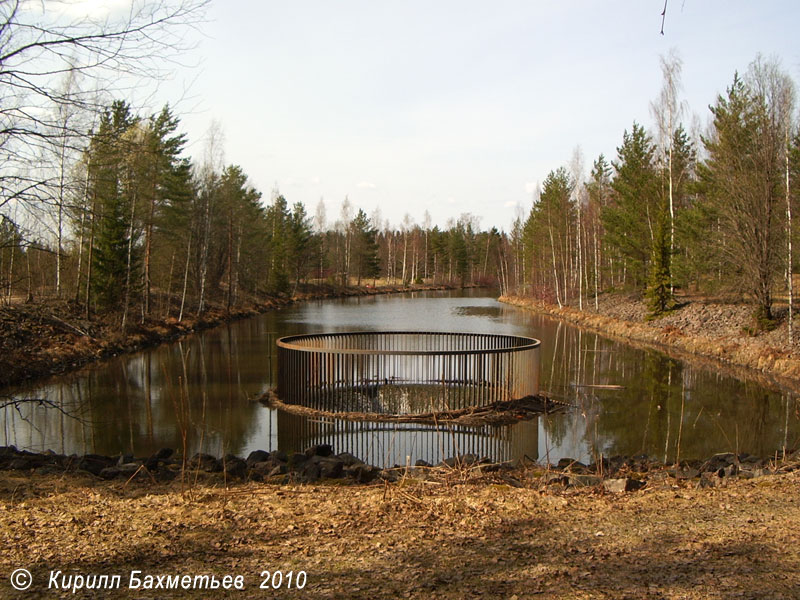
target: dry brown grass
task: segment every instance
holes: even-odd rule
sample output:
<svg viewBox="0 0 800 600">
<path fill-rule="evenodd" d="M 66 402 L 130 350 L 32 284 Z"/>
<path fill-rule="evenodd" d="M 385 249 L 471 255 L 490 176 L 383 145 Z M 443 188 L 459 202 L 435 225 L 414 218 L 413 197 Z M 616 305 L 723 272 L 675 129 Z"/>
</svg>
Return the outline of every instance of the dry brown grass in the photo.
<svg viewBox="0 0 800 600">
<path fill-rule="evenodd" d="M 102 483 L 86 478 L 0 474 L 0 541 L 3 545 L 0 596 L 14 598 L 7 577 L 14 568 L 25 566 L 35 574 L 34 588 L 18 597 L 46 596 L 45 583 L 51 569 L 80 573 L 127 574 L 135 568 L 151 574 L 244 574 L 247 590 L 229 594 L 234 598 L 274 597 L 258 587 L 261 570 L 307 571 L 308 583 L 303 593 L 282 591 L 279 597 L 342 598 L 408 597 L 435 598 L 495 597 L 594 598 L 795 598 L 800 596 L 800 475 L 793 473 L 747 481 L 733 481 L 723 488 L 703 489 L 665 485 L 621 495 L 607 495 L 592 489 L 560 491 L 518 486 L 525 476 L 483 475 L 475 471 L 453 471 L 429 480 L 407 478 L 398 483 L 364 487 L 327 485 L 306 486 L 247 484 L 228 489 L 198 485 L 183 495 L 177 487 L 147 483 Z M 140 597 L 208 597 L 208 593 L 172 592 Z"/>
</svg>

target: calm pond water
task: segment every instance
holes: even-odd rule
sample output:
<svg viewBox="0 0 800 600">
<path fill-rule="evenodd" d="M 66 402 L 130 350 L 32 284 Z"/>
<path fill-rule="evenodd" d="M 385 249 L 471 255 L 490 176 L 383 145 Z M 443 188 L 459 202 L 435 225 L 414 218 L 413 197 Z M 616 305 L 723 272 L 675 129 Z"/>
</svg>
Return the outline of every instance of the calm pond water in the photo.
<svg viewBox="0 0 800 600">
<path fill-rule="evenodd" d="M 143 352 L 107 360 L 73 373 L 26 387 L 0 391 L 18 398 L 44 398 L 49 404 L 28 404 L 0 409 L 0 444 L 42 452 L 148 455 L 163 447 L 221 454 L 245 455 L 254 449 L 296 451 L 317 443 L 331 443 L 336 452 L 348 451 L 375 465 L 403 464 L 421 459 L 434 462 L 459 453 L 473 453 L 497 460 L 528 459 L 554 463 L 565 456 L 588 462 L 599 456 L 646 454 L 664 460 L 673 460 L 679 444 L 681 458 L 704 458 L 721 451 L 739 451 L 766 457 L 800 443 L 800 405 L 793 395 L 668 357 L 660 352 L 640 350 L 498 302 L 485 291 L 473 292 L 432 292 L 311 302 L 223 326 Z M 329 422 L 290 415 L 264 407 L 251 399 L 272 387 L 276 368 L 275 338 L 300 333 L 391 329 L 518 334 L 541 339 L 540 388 L 573 405 L 567 411 L 504 427 L 457 428 L 378 423 Z"/>
</svg>

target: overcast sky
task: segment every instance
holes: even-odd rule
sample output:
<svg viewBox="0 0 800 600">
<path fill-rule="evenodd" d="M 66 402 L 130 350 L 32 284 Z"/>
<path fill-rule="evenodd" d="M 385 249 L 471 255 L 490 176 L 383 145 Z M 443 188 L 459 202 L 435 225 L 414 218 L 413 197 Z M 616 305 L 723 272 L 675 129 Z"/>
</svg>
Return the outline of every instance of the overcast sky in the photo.
<svg viewBox="0 0 800 600">
<path fill-rule="evenodd" d="M 519 206 L 529 210 L 533 186 L 551 170 L 569 162 L 576 146 L 581 146 L 587 171 L 600 152 L 613 159 L 625 129 L 635 120 L 653 130 L 649 104 L 657 97 L 662 83 L 658 57 L 674 47 L 683 61 L 682 98 L 705 125 L 709 106 L 730 83 L 735 70 L 744 71 L 758 53 L 777 56 L 795 81 L 800 81 L 800 1 L 669 0 L 663 37 L 660 33 L 663 0 L 575 1 L 334 1 L 215 0 L 210 7 L 204 37 L 194 54 L 203 61 L 197 69 L 177 72 L 174 83 L 161 88 L 162 101 L 174 102 L 177 88 L 191 83 L 190 96 L 177 105 L 195 157 L 202 157 L 204 136 L 213 118 L 220 122 L 225 135 L 225 162 L 240 165 L 267 199 L 275 186 L 290 202 L 303 201 L 312 216 L 321 197 L 325 200 L 329 222 L 337 218 L 344 197 L 370 214 L 376 207 L 396 226 L 407 212 L 419 224 L 427 208 L 435 225 L 466 212 L 481 217 L 481 226 L 508 229 Z"/>
</svg>

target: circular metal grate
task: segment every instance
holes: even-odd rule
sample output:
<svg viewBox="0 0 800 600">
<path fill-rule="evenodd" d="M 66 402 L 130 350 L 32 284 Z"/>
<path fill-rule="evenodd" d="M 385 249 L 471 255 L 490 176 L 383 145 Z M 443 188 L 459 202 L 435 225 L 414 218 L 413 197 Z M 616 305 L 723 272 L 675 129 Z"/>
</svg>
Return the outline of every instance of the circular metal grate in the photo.
<svg viewBox="0 0 800 600">
<path fill-rule="evenodd" d="M 302 405 L 325 411 L 406 414 L 459 409 L 521 399 L 538 394 L 538 340 L 521 336 L 494 334 L 399 331 L 395 332 L 358 332 L 311 334 L 285 337 L 278 340 L 278 371 L 277 394 L 284 403 Z"/>
</svg>

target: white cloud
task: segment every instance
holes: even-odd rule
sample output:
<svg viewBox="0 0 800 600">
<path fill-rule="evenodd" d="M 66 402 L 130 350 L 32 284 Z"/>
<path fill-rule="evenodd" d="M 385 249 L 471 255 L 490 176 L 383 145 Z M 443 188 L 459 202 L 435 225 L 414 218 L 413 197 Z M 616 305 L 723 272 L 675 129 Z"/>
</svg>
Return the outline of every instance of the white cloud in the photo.
<svg viewBox="0 0 800 600">
<path fill-rule="evenodd" d="M 313 178 L 312 176 L 311 182 L 313 185 L 317 185 L 320 184 L 321 180 L 319 176 L 314 176 Z"/>
<path fill-rule="evenodd" d="M 378 187 L 373 183 L 364 181 L 360 181 L 356 186 L 357 188 L 362 189 L 375 189 Z"/>
<path fill-rule="evenodd" d="M 518 206 L 518 203 L 515 201 L 506 201 L 503 206 L 506 208 L 513 208 Z"/>
<path fill-rule="evenodd" d="M 526 182 L 524 186 L 525 192 L 530 195 L 534 193 L 538 184 L 537 182 Z"/>
</svg>

